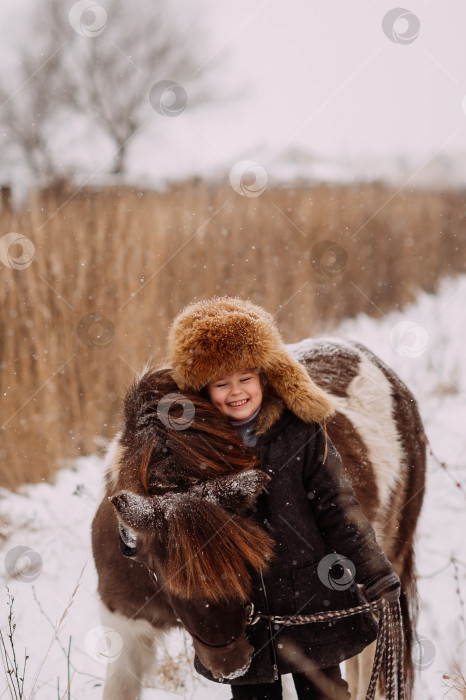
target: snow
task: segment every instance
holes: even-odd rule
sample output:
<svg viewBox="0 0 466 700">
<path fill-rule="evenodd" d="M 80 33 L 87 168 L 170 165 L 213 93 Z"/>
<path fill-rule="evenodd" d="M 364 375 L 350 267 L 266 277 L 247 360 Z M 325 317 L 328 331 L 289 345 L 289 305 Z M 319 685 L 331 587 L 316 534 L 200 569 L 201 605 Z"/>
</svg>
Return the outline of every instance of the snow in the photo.
<svg viewBox="0 0 466 700">
<path fill-rule="evenodd" d="M 438 458 L 429 455 L 427 491 L 419 526 L 417 543 L 420 601 L 418 673 L 415 700 L 438 700 L 449 688 L 442 676 L 454 660 L 466 662 L 465 600 L 466 596 L 466 466 L 465 413 L 466 355 L 464 348 L 466 337 L 466 276 L 443 282 L 437 295 L 421 294 L 415 304 L 400 312 L 389 313 L 379 320 L 362 316 L 345 322 L 331 334 L 359 340 L 376 353 L 399 374 L 417 397 L 431 448 Z M 102 494 L 103 460 L 94 456 L 79 459 L 69 468 L 58 471 L 55 482 L 23 487 L 18 494 L 0 490 L 4 526 L 0 542 L 2 559 L 0 604 L 2 629 L 5 634 L 8 609 L 7 586 L 14 599 L 16 653 L 21 667 L 26 647 L 29 658 L 26 669 L 25 697 L 29 698 L 37 675 L 33 696 L 39 700 L 57 697 L 57 676 L 60 680 L 60 697 L 66 697 L 68 643 L 71 636 L 71 698 L 101 699 L 105 671 L 115 645 L 106 655 L 103 651 L 96 588 L 97 581 L 90 549 L 90 523 Z M 165 672 L 154 677 L 153 688 L 145 690 L 144 700 L 179 698 L 210 700 L 230 697 L 228 686 L 210 683 L 191 671 L 189 641 L 178 631 L 167 636 L 167 650 L 176 658 L 170 667 L 165 655 Z M 8 697 L 3 676 L 0 681 L 0 698 Z M 28 568 L 27 548 L 33 550 Z"/>
<path fill-rule="evenodd" d="M 245 674 L 248 670 L 250 666 L 250 660 L 247 661 L 242 667 L 224 677 L 224 680 L 233 680 L 240 677 Z"/>
</svg>

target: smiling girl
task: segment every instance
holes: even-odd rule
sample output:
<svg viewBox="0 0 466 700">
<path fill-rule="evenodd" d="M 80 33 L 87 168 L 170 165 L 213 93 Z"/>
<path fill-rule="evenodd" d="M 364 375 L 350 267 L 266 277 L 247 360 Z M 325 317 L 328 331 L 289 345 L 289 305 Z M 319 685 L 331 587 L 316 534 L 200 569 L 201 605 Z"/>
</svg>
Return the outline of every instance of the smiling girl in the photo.
<svg viewBox="0 0 466 700">
<path fill-rule="evenodd" d="M 322 428 L 335 411 L 331 397 L 316 385 L 303 367 L 288 355 L 271 316 L 263 309 L 243 299 L 223 297 L 190 305 L 174 320 L 169 337 L 169 360 L 173 376 L 180 389 L 202 392 L 237 429 L 245 443 L 253 447 L 260 461 L 260 467 L 270 478 L 266 491 L 261 494 L 250 516 L 271 534 L 275 542 L 273 558 L 268 569 L 255 578 L 252 602 L 256 609 L 275 615 L 303 614 L 354 607 L 365 601 L 356 583 L 363 584 L 370 601 L 382 597 L 394 603 L 400 596 L 400 582 L 377 542 L 371 525 L 363 515 L 350 483 L 343 475 L 341 457 Z M 300 700 L 349 699 L 348 686 L 341 676 L 339 663 L 359 653 L 376 638 L 376 625 L 370 612 L 355 617 L 291 628 L 272 628 L 263 620 L 243 632 L 254 650 L 249 666 L 241 667 L 230 681 L 234 700 L 279 700 L 282 696 L 281 675 L 291 673 Z M 353 573 L 341 589 L 332 588 L 321 570 L 333 552 L 350 562 Z M 201 664 L 197 658 L 196 669 L 211 680 L 220 680 L 213 676 L 207 659 Z"/>
</svg>

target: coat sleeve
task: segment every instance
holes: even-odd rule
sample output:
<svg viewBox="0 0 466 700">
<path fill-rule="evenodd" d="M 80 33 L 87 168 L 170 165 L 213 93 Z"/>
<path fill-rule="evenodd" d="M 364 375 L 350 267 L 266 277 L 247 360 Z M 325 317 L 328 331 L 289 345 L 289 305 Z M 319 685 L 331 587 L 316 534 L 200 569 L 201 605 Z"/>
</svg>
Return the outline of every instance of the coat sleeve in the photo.
<svg viewBox="0 0 466 700">
<path fill-rule="evenodd" d="M 363 514 L 350 482 L 343 474 L 341 457 L 329 438 L 327 438 L 327 455 L 324 462 L 325 444 L 325 432 L 317 423 L 314 427 L 316 431 L 314 441 L 310 441 L 304 464 L 304 485 L 320 531 L 327 545 L 336 552 L 347 558 L 354 564 L 356 571 L 356 582 L 368 587 L 377 581 L 392 574 L 392 568 L 376 539 L 375 533 L 370 523 Z"/>
</svg>

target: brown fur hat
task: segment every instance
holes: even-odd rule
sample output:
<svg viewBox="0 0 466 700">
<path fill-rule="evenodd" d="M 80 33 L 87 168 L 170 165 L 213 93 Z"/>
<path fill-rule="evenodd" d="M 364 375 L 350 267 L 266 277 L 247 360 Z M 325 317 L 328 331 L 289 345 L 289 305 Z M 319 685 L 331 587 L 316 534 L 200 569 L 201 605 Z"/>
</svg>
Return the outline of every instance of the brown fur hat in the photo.
<svg viewBox="0 0 466 700">
<path fill-rule="evenodd" d="M 314 383 L 304 368 L 288 354 L 271 315 L 259 306 L 238 297 L 215 297 L 209 300 L 189 304 L 176 318 L 170 328 L 168 343 L 168 359 L 174 379 L 182 391 L 187 390 L 199 391 L 208 383 L 220 377 L 242 371 L 248 368 L 256 368 L 264 374 L 273 391 L 293 413 L 306 422 L 322 422 L 333 414 L 335 410 L 330 397 Z"/>
</svg>

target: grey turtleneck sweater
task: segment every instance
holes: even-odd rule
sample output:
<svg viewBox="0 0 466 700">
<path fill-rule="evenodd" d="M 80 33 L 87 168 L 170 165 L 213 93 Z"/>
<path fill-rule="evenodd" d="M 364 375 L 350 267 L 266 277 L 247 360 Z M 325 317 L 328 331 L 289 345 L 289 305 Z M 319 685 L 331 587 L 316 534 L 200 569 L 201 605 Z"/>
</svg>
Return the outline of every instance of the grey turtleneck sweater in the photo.
<svg viewBox="0 0 466 700">
<path fill-rule="evenodd" d="M 244 420 L 240 421 L 236 421 L 230 420 L 230 424 L 238 431 L 242 438 L 245 444 L 252 447 L 256 444 L 257 440 L 257 436 L 255 435 L 255 431 L 257 423 L 257 418 L 261 408 L 261 405 L 251 416 Z"/>
</svg>

